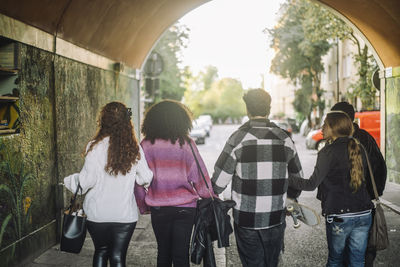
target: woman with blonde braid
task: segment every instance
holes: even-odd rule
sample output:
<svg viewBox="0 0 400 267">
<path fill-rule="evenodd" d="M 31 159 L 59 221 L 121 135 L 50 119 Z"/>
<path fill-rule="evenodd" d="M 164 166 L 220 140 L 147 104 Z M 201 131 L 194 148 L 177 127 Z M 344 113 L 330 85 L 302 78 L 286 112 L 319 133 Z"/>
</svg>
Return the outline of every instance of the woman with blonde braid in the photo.
<svg viewBox="0 0 400 267">
<path fill-rule="evenodd" d="M 365 155 L 357 139 L 352 137 L 353 131 L 352 121 L 347 114 L 341 111 L 333 111 L 328 113 L 322 129 L 324 137 L 329 143 L 318 154 L 317 162 L 313 174 L 309 179 L 295 178 L 289 178 L 289 186 L 301 190 L 311 191 L 318 187 L 317 198 L 321 201 L 322 213 L 326 220 L 326 232 L 329 252 L 327 266 L 343 266 L 344 261 L 348 262 L 350 266 L 364 266 L 364 260 L 371 220 L 371 211 L 373 204 L 366 188 L 366 182 L 364 172 L 368 170 Z M 348 258 L 344 260 L 346 254 Z"/>
</svg>

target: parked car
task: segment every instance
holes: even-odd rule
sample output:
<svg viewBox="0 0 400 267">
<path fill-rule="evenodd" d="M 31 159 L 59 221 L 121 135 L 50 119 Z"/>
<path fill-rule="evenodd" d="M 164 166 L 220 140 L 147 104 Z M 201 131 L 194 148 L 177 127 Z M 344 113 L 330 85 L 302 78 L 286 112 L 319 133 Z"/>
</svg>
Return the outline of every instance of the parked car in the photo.
<svg viewBox="0 0 400 267">
<path fill-rule="evenodd" d="M 365 130 L 374 137 L 374 138 L 379 148 L 380 146 L 380 111 L 366 111 L 362 112 L 355 112 L 355 121 L 360 127 L 360 128 Z M 315 149 L 319 150 L 323 147 L 324 143 L 323 135 L 321 129 L 319 129 L 310 131 L 306 138 L 306 147 L 309 149 Z"/>
<path fill-rule="evenodd" d="M 306 139 L 306 147 L 309 149 L 315 149 L 319 150 L 318 148 L 322 146 L 323 146 L 325 140 L 323 138 L 322 129 L 318 129 L 316 130 L 312 130 L 307 134 Z"/>
<path fill-rule="evenodd" d="M 190 137 L 194 140 L 196 144 L 205 144 L 205 140 L 207 136 L 207 131 L 201 124 L 200 125 L 196 119 L 194 122 L 193 120 L 193 127 L 189 134 Z"/>
<path fill-rule="evenodd" d="M 211 115 L 200 115 L 196 121 L 198 124 L 206 130 L 207 136 L 208 138 L 210 135 L 213 123 L 213 121 Z"/>
<path fill-rule="evenodd" d="M 248 116 L 243 116 L 241 121 L 241 125 L 242 124 L 246 123 L 249 119 Z"/>
<path fill-rule="evenodd" d="M 300 129 L 300 128 L 296 120 L 292 118 L 287 118 L 287 120 L 293 131 L 293 133 L 298 133 Z"/>
</svg>

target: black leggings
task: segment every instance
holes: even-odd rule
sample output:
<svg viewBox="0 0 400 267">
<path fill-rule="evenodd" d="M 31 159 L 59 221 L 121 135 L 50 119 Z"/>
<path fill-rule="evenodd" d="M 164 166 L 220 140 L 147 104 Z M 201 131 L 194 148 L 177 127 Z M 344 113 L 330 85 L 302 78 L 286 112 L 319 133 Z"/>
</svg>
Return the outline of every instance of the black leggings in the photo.
<svg viewBox="0 0 400 267">
<path fill-rule="evenodd" d="M 169 267 L 173 265 L 175 267 L 190 267 L 189 258 L 189 252 L 190 240 L 196 209 L 187 207 L 151 207 L 151 215 L 152 225 L 157 241 L 158 246 L 157 267 Z"/>
<path fill-rule="evenodd" d="M 107 262 L 110 261 L 110 267 L 126 267 L 126 254 L 130 240 L 136 226 L 136 222 L 132 223 L 99 223 L 87 221 L 87 228 L 90 234 L 94 244 L 95 248 L 95 252 L 93 258 L 93 267 L 107 267 Z"/>
</svg>

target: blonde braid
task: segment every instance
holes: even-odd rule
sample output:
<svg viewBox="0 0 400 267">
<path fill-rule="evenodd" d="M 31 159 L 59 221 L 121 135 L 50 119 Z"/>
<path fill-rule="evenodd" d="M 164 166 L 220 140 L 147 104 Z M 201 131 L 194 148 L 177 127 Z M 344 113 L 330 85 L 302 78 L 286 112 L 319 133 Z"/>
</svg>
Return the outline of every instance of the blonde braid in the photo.
<svg viewBox="0 0 400 267">
<path fill-rule="evenodd" d="M 350 183 L 350 187 L 354 189 L 353 193 L 357 191 L 361 185 L 363 180 L 364 180 L 363 170 L 363 166 L 362 161 L 361 152 L 358 140 L 352 137 L 348 137 L 350 138 L 348 145 L 348 149 L 350 164 L 350 177 L 351 175 Z"/>
</svg>

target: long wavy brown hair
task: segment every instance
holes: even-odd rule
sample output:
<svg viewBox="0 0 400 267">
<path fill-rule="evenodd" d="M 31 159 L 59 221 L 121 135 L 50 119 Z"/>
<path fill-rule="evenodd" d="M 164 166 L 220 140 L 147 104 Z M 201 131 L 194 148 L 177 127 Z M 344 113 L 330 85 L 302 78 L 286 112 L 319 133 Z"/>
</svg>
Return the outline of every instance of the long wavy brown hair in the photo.
<svg viewBox="0 0 400 267">
<path fill-rule="evenodd" d="M 325 124 L 330 128 L 332 137 L 331 135 L 327 138 L 342 137 L 349 137 L 348 148 L 349 157 L 350 165 L 350 177 L 351 175 L 350 183 L 350 187 L 354 189 L 354 192 L 358 190 L 362 183 L 364 179 L 362 159 L 361 152 L 358 140 L 352 137 L 354 131 L 353 124 L 350 118 L 346 113 L 339 111 L 333 111 L 328 113 L 325 120 Z"/>
<path fill-rule="evenodd" d="M 106 137 L 109 137 L 109 143 L 107 163 L 105 167 L 105 171 L 112 175 L 118 175 L 118 173 L 124 175 L 131 170 L 132 165 L 136 163 L 140 158 L 139 145 L 135 134 L 133 125 L 131 121 L 132 112 L 123 104 L 119 102 L 112 102 L 105 105 L 101 111 L 98 120 L 98 128 L 96 134 L 89 143 L 91 144 L 85 154 L 86 155 L 93 149 L 95 145 Z"/>
</svg>

